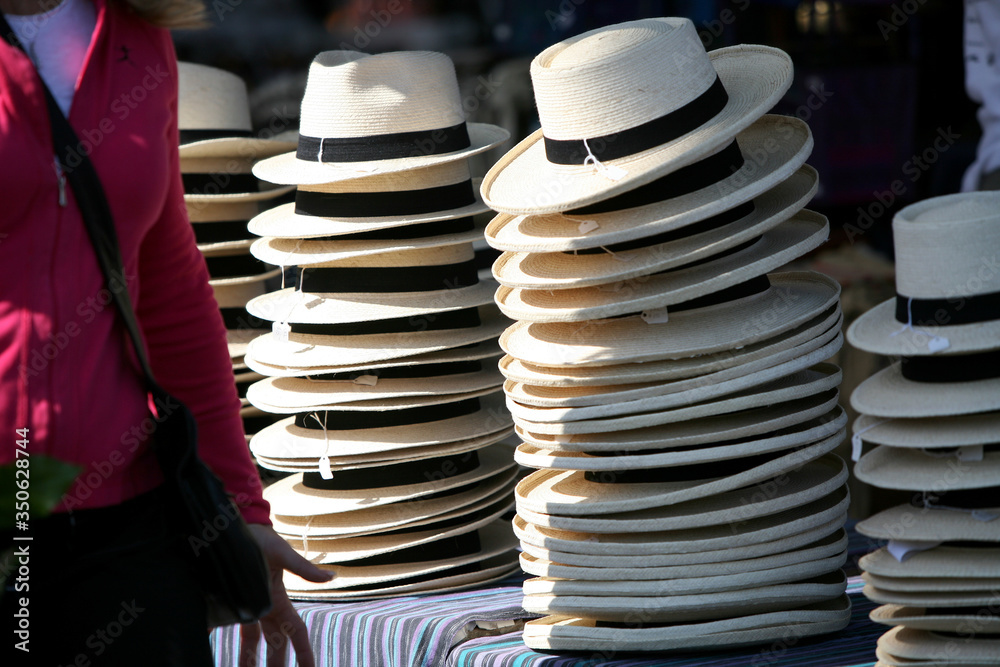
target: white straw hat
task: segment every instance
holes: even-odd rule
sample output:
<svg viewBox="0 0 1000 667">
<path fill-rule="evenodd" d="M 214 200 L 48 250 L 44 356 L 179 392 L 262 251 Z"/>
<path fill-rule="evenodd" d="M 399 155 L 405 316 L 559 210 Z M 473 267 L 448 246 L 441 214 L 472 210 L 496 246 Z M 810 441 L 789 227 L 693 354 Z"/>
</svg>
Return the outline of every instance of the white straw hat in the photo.
<svg viewBox="0 0 1000 667">
<path fill-rule="evenodd" d="M 936 547 L 910 554 L 901 564 L 890 552 L 886 546 L 862 557 L 858 563 L 867 573 L 889 578 L 914 578 L 947 580 L 952 578 L 971 579 L 1000 579 L 1000 546 L 986 542 L 978 542 L 963 544 L 942 544 Z"/>
<path fill-rule="evenodd" d="M 1000 520 L 988 518 L 1000 515 L 1000 500 L 993 492 L 992 497 L 988 494 L 984 498 L 996 500 L 991 506 L 980 508 L 976 515 L 971 511 L 957 511 L 952 508 L 937 508 L 919 507 L 908 504 L 898 505 L 880 512 L 859 522 L 856 527 L 859 533 L 872 538 L 884 540 L 945 542 L 956 541 L 973 541 L 1000 542 Z"/>
<path fill-rule="evenodd" d="M 920 448 L 931 447 L 950 447 L 989 444 L 996 442 L 1000 431 L 1000 411 L 955 416 L 895 419 L 883 419 L 861 414 L 854 422 L 853 431 L 866 441 L 896 447 Z"/>
<path fill-rule="evenodd" d="M 898 363 L 881 370 L 861 383 L 851 395 L 851 405 L 855 410 L 876 417 L 906 418 L 959 415 L 1000 410 L 1000 365 L 992 365 L 1000 356 L 993 353 L 975 353 L 966 355 L 944 355 L 905 357 Z M 982 379 L 964 379 L 975 376 Z"/>
<path fill-rule="evenodd" d="M 514 147 L 488 172 L 483 185 L 484 199 L 496 210 L 511 213 L 559 211 L 605 199 L 638 186 L 699 159 L 730 140 L 771 108 L 789 87 L 792 79 L 792 60 L 781 50 L 759 46 L 740 46 L 721 49 L 707 55 L 692 21 L 678 18 L 652 18 L 618 24 L 583 33 L 543 50 L 531 63 L 531 77 L 542 128 Z"/>
<path fill-rule="evenodd" d="M 258 160 L 294 149 L 294 137 L 255 137 L 253 133 L 246 85 L 240 77 L 225 70 L 188 62 L 178 62 L 178 124 L 180 132 L 180 154 L 182 158 L 197 157 L 225 157 L 238 156 Z"/>
<path fill-rule="evenodd" d="M 397 52 L 369 55 L 353 51 L 326 51 L 317 55 L 311 64 L 301 107 L 298 148 L 296 152 L 277 156 L 260 162 L 253 172 L 269 182 L 288 184 L 316 184 L 356 178 L 372 174 L 400 171 L 462 159 L 484 151 L 505 141 L 510 135 L 506 130 L 492 125 L 466 123 L 453 62 L 445 54 L 422 51 Z"/>
<path fill-rule="evenodd" d="M 246 250 L 253 244 L 253 238 L 246 226 L 247 222 L 258 213 L 260 205 L 257 201 L 222 201 L 200 204 L 187 204 L 186 209 L 195 235 L 198 248 L 205 255 L 220 251 L 239 249 Z"/>
<path fill-rule="evenodd" d="M 1000 578 L 917 577 L 890 577 L 877 575 L 862 571 L 861 578 L 868 584 L 882 591 L 893 593 L 899 592 L 917 594 L 927 593 L 931 594 L 938 593 L 980 594 L 986 591 L 996 591 L 1000 586 Z"/>
<path fill-rule="evenodd" d="M 904 626 L 912 629 L 961 633 L 966 636 L 978 633 L 997 634 L 1000 630 L 1000 617 L 985 610 L 981 614 L 968 611 L 954 613 L 955 610 L 926 608 L 890 604 L 877 607 L 870 612 L 870 619 L 875 622 L 893 626 Z"/>
<path fill-rule="evenodd" d="M 734 222 L 724 223 L 748 216 L 746 222 L 783 208 L 802 208 L 815 192 L 819 176 L 813 168 L 804 163 L 814 145 L 808 126 L 800 120 L 785 116 L 766 115 L 740 133 L 735 144 L 722 148 L 706 159 L 633 190 L 590 206 L 559 213 L 524 215 L 498 214 L 486 229 L 486 240 L 497 249 L 516 252 L 555 252 L 615 245 L 666 234 L 685 235 L 684 228 L 699 223 L 698 228 L 726 224 L 727 228 L 740 227 Z M 746 211 L 752 207 L 755 211 L 747 216 Z"/>
<path fill-rule="evenodd" d="M 878 639 L 878 647 L 894 656 L 909 661 L 941 661 L 947 664 L 981 664 L 1000 665 L 1000 638 L 981 638 L 974 636 L 960 636 L 904 627 L 896 627 L 891 629 Z"/>
<path fill-rule="evenodd" d="M 617 364 L 681 358 L 714 353 L 762 341 L 798 327 L 826 311 L 839 300 L 840 284 L 825 275 L 813 272 L 789 272 L 768 275 L 769 286 L 760 292 L 714 305 L 670 312 L 667 323 L 651 324 L 638 316 L 576 322 L 541 323 L 517 322 L 501 336 L 500 343 L 505 352 L 518 359 L 547 366 Z"/>
<path fill-rule="evenodd" d="M 1000 272 L 997 256 L 1000 251 L 1000 192 L 970 192 L 927 199 L 901 209 L 893 219 L 893 236 L 895 249 L 897 297 L 880 304 L 858 318 L 848 330 L 849 341 L 857 347 L 878 354 L 911 356 L 926 355 L 942 350 L 952 353 L 983 352 L 1000 348 Z"/>
<path fill-rule="evenodd" d="M 971 591 L 959 591 L 949 590 L 943 587 L 939 590 L 929 591 L 892 591 L 879 588 L 871 584 L 865 584 L 862 591 L 865 596 L 872 601 L 879 604 L 897 604 L 907 606 L 915 606 L 933 608 L 950 608 L 994 605 L 996 601 L 996 588 Z"/>
<path fill-rule="evenodd" d="M 882 488 L 919 491 L 932 489 L 947 477 L 949 489 L 970 489 L 994 486 L 1000 481 L 1000 447 L 994 447 L 985 451 L 974 445 L 978 453 L 957 449 L 920 449 L 878 446 L 863 455 L 854 467 L 854 475 L 863 482 Z"/>
<path fill-rule="evenodd" d="M 228 349 L 230 357 L 234 359 L 245 355 L 252 340 L 265 333 L 266 323 L 258 320 L 247 313 L 245 307 L 247 302 L 255 297 L 267 293 L 266 281 L 276 275 L 273 271 L 239 280 L 210 281 L 214 296 L 226 327 Z"/>
<path fill-rule="evenodd" d="M 186 207 L 190 209 L 221 202 L 262 202 L 273 200 L 294 190 L 294 186 L 278 186 L 258 180 L 252 173 L 254 157 L 181 157 L 179 163 Z"/>
</svg>

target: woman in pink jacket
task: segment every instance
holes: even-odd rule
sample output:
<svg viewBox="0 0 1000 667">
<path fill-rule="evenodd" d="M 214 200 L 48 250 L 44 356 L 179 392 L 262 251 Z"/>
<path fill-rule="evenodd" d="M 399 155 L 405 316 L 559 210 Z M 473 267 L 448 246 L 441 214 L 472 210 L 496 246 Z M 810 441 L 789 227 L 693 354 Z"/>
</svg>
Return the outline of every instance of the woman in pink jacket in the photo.
<svg viewBox="0 0 1000 667">
<path fill-rule="evenodd" d="M 80 139 L 79 153 L 89 155 L 106 191 L 118 233 L 125 270 L 123 278 L 132 299 L 156 377 L 165 388 L 189 406 L 197 417 L 202 458 L 224 480 L 270 562 L 275 599 L 272 613 L 257 626 L 244 628 L 244 664 L 249 664 L 262 631 L 269 646 L 269 664 L 282 664 L 289 639 L 301 665 L 313 665 L 305 628 L 284 593 L 280 573 L 286 568 L 315 581 L 328 576 L 296 555 L 269 527 L 268 509 L 244 439 L 223 325 L 184 208 L 178 157 L 176 58 L 167 28 L 192 23 L 204 9 L 195 0 L 0 0 L 0 8 L 26 52 L 0 42 L 0 464 L 15 459 L 15 440 L 23 439 L 30 455 L 46 454 L 84 468 L 52 517 L 31 520 L 32 541 L 17 544 L 27 550 L 28 576 L 8 578 L 2 602 L 5 628 L 16 610 L 27 609 L 27 620 L 12 619 L 26 634 L 3 633 L 23 665 L 211 665 L 203 600 L 184 559 L 167 532 L 158 489 L 163 479 L 149 442 L 150 413 L 141 376 L 124 327 L 107 290 L 73 194 L 57 170 L 42 82 L 47 84 Z"/>
</svg>

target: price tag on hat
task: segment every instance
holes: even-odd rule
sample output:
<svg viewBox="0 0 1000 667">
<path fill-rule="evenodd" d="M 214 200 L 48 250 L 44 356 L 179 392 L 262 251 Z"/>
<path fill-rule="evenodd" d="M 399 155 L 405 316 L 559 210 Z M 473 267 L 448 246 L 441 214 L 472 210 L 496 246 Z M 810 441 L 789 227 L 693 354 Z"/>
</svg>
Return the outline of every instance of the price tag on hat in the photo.
<svg viewBox="0 0 1000 667">
<path fill-rule="evenodd" d="M 648 324 L 659 324 L 668 322 L 668 307 L 662 307 L 660 308 L 644 310 L 639 317 Z"/>
</svg>

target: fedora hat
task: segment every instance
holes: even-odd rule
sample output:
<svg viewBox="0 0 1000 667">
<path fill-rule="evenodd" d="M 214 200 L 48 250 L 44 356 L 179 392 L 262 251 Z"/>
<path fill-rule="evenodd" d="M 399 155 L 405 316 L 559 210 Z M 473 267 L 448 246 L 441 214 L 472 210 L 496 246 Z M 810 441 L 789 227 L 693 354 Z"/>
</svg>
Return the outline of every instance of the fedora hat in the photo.
<svg viewBox="0 0 1000 667">
<path fill-rule="evenodd" d="M 267 323 L 250 316 L 245 307 L 249 300 L 266 292 L 266 281 L 277 274 L 270 272 L 242 279 L 234 279 L 219 281 L 210 281 L 214 297 L 221 313 L 226 330 L 228 348 L 231 359 L 235 359 L 244 356 L 251 341 L 264 333 Z"/>
<path fill-rule="evenodd" d="M 204 255 L 236 249 L 246 250 L 252 245 L 254 238 L 247 228 L 247 222 L 258 213 L 260 205 L 258 201 L 215 201 L 199 205 L 189 204 L 186 207 L 198 248 Z"/>
<path fill-rule="evenodd" d="M 997 435 L 1000 431 L 1000 411 L 964 415 L 920 418 L 882 419 L 866 415 L 859 415 L 853 426 L 854 433 L 869 442 L 896 447 L 916 448 L 953 447 L 990 444 L 997 441 Z"/>
<path fill-rule="evenodd" d="M 532 213 L 564 210 L 599 201 L 644 184 L 712 153 L 769 110 L 789 87 L 793 76 L 790 57 L 776 48 L 743 45 L 706 53 L 692 21 L 686 19 L 654 18 L 622 23 L 586 32 L 543 50 L 531 63 L 531 78 L 542 128 L 514 147 L 488 172 L 483 184 L 484 198 L 493 209 L 508 213 Z"/>
<path fill-rule="evenodd" d="M 461 403 L 474 400 L 496 392 L 497 386 L 459 393 L 447 394 L 403 395 L 368 399 L 356 396 L 354 400 L 319 404 L 312 404 L 297 406 L 282 406 L 265 403 L 258 399 L 255 405 L 263 410 L 277 414 L 293 414 L 325 412 L 330 416 L 330 420 L 337 422 L 354 418 L 365 420 L 370 419 L 373 413 L 397 413 L 435 408 L 442 403 Z"/>
<path fill-rule="evenodd" d="M 915 594 L 928 593 L 955 593 L 970 594 L 981 593 L 985 591 L 996 591 L 1000 586 L 1000 578 L 969 578 L 947 577 L 891 577 L 872 574 L 868 572 L 862 572 L 861 577 L 866 583 L 883 591 L 894 593 L 898 592 Z"/>
<path fill-rule="evenodd" d="M 928 199 L 902 208 L 892 220 L 896 262 L 896 297 L 880 304 L 858 318 L 848 330 L 848 340 L 858 348 L 878 354 L 909 356 L 922 356 L 944 350 L 951 354 L 997 351 L 1000 346 L 1000 268 L 997 258 L 1000 247 L 1000 192 L 971 192 Z"/>
<path fill-rule="evenodd" d="M 947 448 L 929 449 L 899 448 L 880 445 L 863 455 L 854 467 L 855 476 L 863 482 L 882 488 L 918 491 L 932 489 L 948 476 L 950 489 L 971 489 L 994 486 L 1000 481 L 1000 445 L 975 445 L 964 448 Z"/>
<path fill-rule="evenodd" d="M 1000 499 L 994 486 L 992 489 L 964 491 L 963 494 L 975 494 L 980 500 L 976 505 L 975 512 L 971 506 L 958 505 L 960 501 L 944 500 L 939 503 L 931 503 L 927 506 L 910 504 L 898 505 L 875 514 L 859 522 L 856 527 L 859 533 L 875 539 L 905 541 L 927 541 L 934 542 L 971 541 L 1000 542 L 1000 522 L 989 517 L 1000 516 Z"/>
<path fill-rule="evenodd" d="M 717 648 L 723 650 L 744 645 L 764 644 L 779 641 L 790 643 L 809 636 L 842 630 L 851 621 L 851 602 L 845 594 L 835 598 L 791 609 L 735 616 L 708 621 L 636 626 L 601 623 L 589 618 L 576 618 L 558 615 L 527 621 L 522 637 L 529 648 L 544 650 L 645 651 L 690 650 Z"/>
<path fill-rule="evenodd" d="M 672 309 L 666 323 L 652 324 L 638 315 L 581 322 L 517 322 L 501 335 L 500 343 L 505 352 L 518 359 L 541 365 L 605 365 L 682 358 L 719 352 L 765 340 L 798 327 L 826 311 L 839 300 L 840 284 L 825 275 L 813 272 L 770 273 L 765 279 L 759 277 L 731 292 L 719 293 L 704 305 L 692 301 L 689 309 Z M 716 304 L 711 302 L 729 297 L 736 297 Z"/>
<path fill-rule="evenodd" d="M 350 180 L 298 186 L 294 202 L 275 207 L 263 212 L 251 221 L 249 228 L 256 235 L 289 238 L 336 237 L 368 232 L 384 232 L 373 237 L 391 237 L 392 233 L 402 236 L 432 236 L 448 229 L 458 230 L 466 218 L 489 211 L 478 195 L 478 181 L 472 180 L 466 159 L 427 167 L 383 174 L 378 173 Z"/>
<path fill-rule="evenodd" d="M 264 180 L 285 184 L 316 184 L 356 178 L 376 173 L 396 172 L 463 159 L 498 145 L 509 137 L 507 130 L 491 125 L 466 122 L 453 63 L 445 54 L 422 51 L 395 52 L 369 55 L 353 51 L 326 51 L 317 55 L 311 63 L 301 109 L 298 145 L 296 151 L 263 160 L 254 167 L 254 173 Z"/>
<path fill-rule="evenodd" d="M 522 215 L 498 214 L 486 229 L 486 239 L 496 248 L 512 252 L 551 253 L 605 247 L 623 249 L 633 245 L 654 245 L 662 236 L 664 243 L 676 237 L 682 246 L 720 235 L 723 226 L 732 231 L 761 222 L 781 210 L 802 208 L 815 192 L 819 177 L 813 168 L 804 163 L 814 145 L 808 126 L 794 117 L 766 115 L 740 133 L 736 140 L 701 161 L 663 176 L 645 185 L 595 204 L 561 212 Z"/>
<path fill-rule="evenodd" d="M 981 638 L 974 636 L 958 636 L 948 633 L 942 634 L 930 631 L 904 627 L 894 627 L 878 639 L 878 647 L 887 653 L 900 659 L 921 664 L 932 662 L 944 664 L 981 664 L 1000 665 L 1000 638 Z"/>
<path fill-rule="evenodd" d="M 229 156 L 231 157 L 181 157 L 180 168 L 185 202 L 188 209 L 220 202 L 267 202 L 294 191 L 294 186 L 277 186 L 261 181 L 251 173 L 255 158 L 249 157 Z"/>
<path fill-rule="evenodd" d="M 903 626 L 920 630 L 959 633 L 968 636 L 978 633 L 995 634 L 1000 632 L 1000 616 L 988 609 L 978 610 L 965 610 L 937 609 L 890 604 L 877 607 L 870 612 L 870 619 L 875 622 L 893 626 Z"/>
<path fill-rule="evenodd" d="M 870 600 L 878 604 L 894 604 L 932 608 L 956 608 L 992 605 L 996 603 L 996 587 L 985 587 L 979 590 L 967 591 L 950 590 L 943 586 L 939 590 L 923 591 L 903 591 L 882 589 L 872 584 L 866 584 L 863 588 L 863 594 Z"/>
<path fill-rule="evenodd" d="M 178 62 L 178 123 L 180 134 L 180 158 L 244 157 L 258 160 L 292 150 L 295 145 L 294 132 L 272 137 L 254 136 L 252 126 L 246 85 L 240 77 L 228 71 L 204 65 L 187 62 Z"/>
<path fill-rule="evenodd" d="M 943 544 L 930 549 L 910 554 L 902 563 L 893 556 L 885 546 L 862 557 L 859 564 L 867 573 L 888 578 L 949 579 L 955 578 L 968 579 L 1000 579 L 1000 545 L 987 542 L 976 542 L 964 544 Z"/>
<path fill-rule="evenodd" d="M 851 394 L 851 405 L 859 412 L 881 418 L 906 418 L 961 415 L 1000 410 L 1000 346 L 996 352 L 904 357 L 898 362 L 866 379 Z"/>
</svg>

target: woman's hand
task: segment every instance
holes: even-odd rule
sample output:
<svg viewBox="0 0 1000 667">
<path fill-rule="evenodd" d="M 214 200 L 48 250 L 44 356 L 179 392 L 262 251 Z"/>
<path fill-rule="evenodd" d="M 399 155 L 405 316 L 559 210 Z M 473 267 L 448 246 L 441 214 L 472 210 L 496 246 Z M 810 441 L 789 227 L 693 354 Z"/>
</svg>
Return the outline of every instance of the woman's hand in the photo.
<svg viewBox="0 0 1000 667">
<path fill-rule="evenodd" d="M 333 573 L 321 569 L 298 555 L 270 526 L 250 523 L 249 528 L 262 550 L 270 568 L 271 582 L 272 610 L 257 623 L 242 625 L 239 667 L 260 667 L 256 657 L 260 638 L 262 633 L 267 644 L 267 667 L 283 667 L 287 660 L 287 648 L 290 641 L 295 651 L 299 667 L 316 667 L 305 625 L 289 600 L 283 584 L 283 571 L 287 570 L 309 581 L 324 582 L 333 579 Z"/>
</svg>

